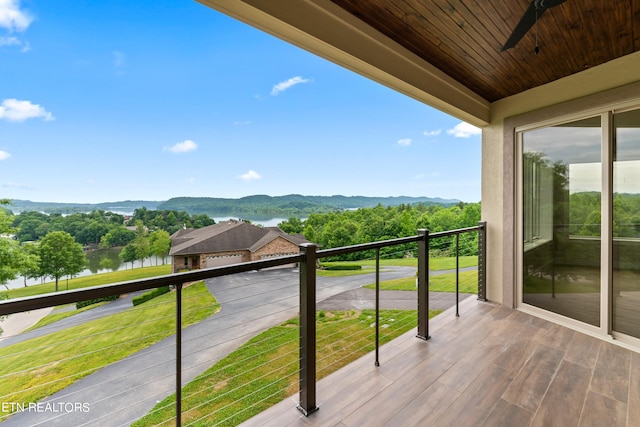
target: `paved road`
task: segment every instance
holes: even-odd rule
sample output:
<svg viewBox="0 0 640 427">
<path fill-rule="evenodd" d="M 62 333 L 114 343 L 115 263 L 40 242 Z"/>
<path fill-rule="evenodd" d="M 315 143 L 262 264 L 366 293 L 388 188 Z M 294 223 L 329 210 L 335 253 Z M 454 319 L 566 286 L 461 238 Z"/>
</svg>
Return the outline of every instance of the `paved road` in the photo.
<svg viewBox="0 0 640 427">
<path fill-rule="evenodd" d="M 175 391 L 175 337 L 169 337 L 125 359 L 108 366 L 80 380 L 42 402 L 60 407 L 60 404 L 80 404 L 79 410 L 64 411 L 74 406 L 63 405 L 61 412 L 39 411 L 17 413 L 2 423 L 2 427 L 39 425 L 44 426 L 79 426 L 83 425 L 114 426 L 127 425 L 144 415 L 159 401 Z M 218 314 L 183 330 L 182 362 L 183 372 L 183 385 L 258 333 L 298 314 L 298 270 L 288 269 L 246 273 L 208 280 L 207 286 L 220 302 L 222 309 Z M 340 278 L 318 277 L 317 286 L 318 300 L 323 300 L 372 282 L 372 275 L 366 274 Z M 414 275 L 416 269 L 409 267 L 388 267 L 379 275 L 382 281 Z"/>
<path fill-rule="evenodd" d="M 127 294 L 116 300 L 90 310 L 87 310 L 46 326 L 30 331 L 22 333 L 18 335 L 7 337 L 0 341 L 0 348 L 6 346 L 62 330 L 88 322 L 99 318 L 118 313 L 132 307 L 132 298 L 145 292 L 144 290 L 136 293 Z M 57 312 L 54 309 L 53 313 Z"/>
</svg>

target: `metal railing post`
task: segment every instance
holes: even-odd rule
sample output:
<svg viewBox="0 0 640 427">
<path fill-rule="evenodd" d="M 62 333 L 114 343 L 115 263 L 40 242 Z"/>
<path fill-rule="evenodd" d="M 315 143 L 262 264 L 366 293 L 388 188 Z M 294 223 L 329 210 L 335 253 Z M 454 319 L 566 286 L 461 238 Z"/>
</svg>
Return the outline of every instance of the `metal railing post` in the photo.
<svg viewBox="0 0 640 427">
<path fill-rule="evenodd" d="M 380 367 L 379 359 L 379 355 L 380 325 L 379 327 L 380 319 L 380 248 L 376 248 L 376 261 L 375 284 L 375 324 L 376 328 L 375 335 L 375 366 Z"/>
<path fill-rule="evenodd" d="M 300 336 L 299 340 L 300 354 L 300 384 L 298 409 L 306 416 L 318 410 L 316 403 L 316 277 L 317 245 L 306 243 L 299 246 L 304 258 L 300 264 Z"/>
<path fill-rule="evenodd" d="M 175 337 L 176 341 L 176 426 L 181 427 L 181 411 L 182 413 L 181 404 L 182 396 L 181 392 L 182 374 L 182 366 L 181 362 L 182 356 L 182 349 L 181 345 L 182 341 L 182 290 L 183 284 L 181 283 L 176 286 L 176 333 Z"/>
<path fill-rule="evenodd" d="M 479 222 L 478 237 L 478 300 L 487 301 L 486 290 L 486 222 L 482 221 L 484 222 Z"/>
<path fill-rule="evenodd" d="M 455 286 L 456 294 L 456 317 L 459 317 L 459 240 L 460 234 L 456 232 L 455 239 L 455 250 L 456 262 L 455 271 L 456 269 L 455 275 L 456 277 L 455 282 L 456 288 Z"/>
<path fill-rule="evenodd" d="M 429 231 L 425 229 L 421 229 L 417 231 L 420 238 L 418 242 L 418 267 L 417 276 L 418 298 L 417 308 L 418 314 L 418 318 L 417 337 L 426 340 L 430 338 L 429 333 L 429 284 Z"/>
</svg>

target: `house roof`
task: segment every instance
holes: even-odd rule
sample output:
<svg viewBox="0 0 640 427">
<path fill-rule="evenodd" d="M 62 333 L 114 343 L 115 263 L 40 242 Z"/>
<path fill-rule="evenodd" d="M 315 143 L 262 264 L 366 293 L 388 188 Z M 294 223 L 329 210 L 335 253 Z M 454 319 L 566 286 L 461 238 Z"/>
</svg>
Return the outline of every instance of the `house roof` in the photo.
<svg viewBox="0 0 640 427">
<path fill-rule="evenodd" d="M 470 123 L 482 126 L 491 122 L 491 103 L 513 96 L 635 53 L 640 52 L 640 0 L 611 1 L 593 0 L 568 0 L 545 11 L 515 47 L 502 51 L 503 46 L 533 0 L 494 0 L 490 1 L 452 0 L 306 0 L 276 2 L 271 0 L 198 0 L 206 5 L 263 30 Z M 622 64 L 609 70 L 598 77 L 605 83 L 590 82 L 579 87 L 582 92 L 602 90 L 638 80 L 638 74 Z M 535 54 L 536 38 L 540 52 Z"/>
<path fill-rule="evenodd" d="M 196 229 L 185 229 L 179 230 L 171 236 L 172 244 L 170 255 L 184 255 L 248 250 L 254 252 L 274 240 L 282 238 L 296 245 L 306 242 L 305 238 L 299 235 L 289 235 L 276 227 L 258 227 L 243 221 L 223 221 L 207 227 Z"/>
</svg>

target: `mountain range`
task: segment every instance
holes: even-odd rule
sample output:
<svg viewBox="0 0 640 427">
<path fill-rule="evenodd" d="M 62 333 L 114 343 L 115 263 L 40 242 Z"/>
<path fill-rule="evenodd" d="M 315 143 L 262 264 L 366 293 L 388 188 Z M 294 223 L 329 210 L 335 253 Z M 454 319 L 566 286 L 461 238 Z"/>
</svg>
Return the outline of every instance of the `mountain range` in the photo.
<svg viewBox="0 0 640 427">
<path fill-rule="evenodd" d="M 228 198 L 198 197 L 178 197 L 163 201 L 146 201 L 142 200 L 130 201 L 106 202 L 93 204 L 79 203 L 37 202 L 26 200 L 12 200 L 8 208 L 15 213 L 26 211 L 38 211 L 46 213 L 57 213 L 66 214 L 99 210 L 126 213 L 131 213 L 136 209 L 145 208 L 151 210 L 169 210 L 186 211 L 191 214 L 205 214 L 215 217 L 228 215 L 240 217 L 247 216 L 271 216 L 276 217 L 303 216 L 316 213 L 380 206 L 394 206 L 405 204 L 449 205 L 459 203 L 459 200 L 438 198 L 400 196 L 388 197 L 346 196 L 339 195 L 327 196 L 308 196 L 293 194 L 282 196 L 254 195 L 236 199 Z"/>
</svg>

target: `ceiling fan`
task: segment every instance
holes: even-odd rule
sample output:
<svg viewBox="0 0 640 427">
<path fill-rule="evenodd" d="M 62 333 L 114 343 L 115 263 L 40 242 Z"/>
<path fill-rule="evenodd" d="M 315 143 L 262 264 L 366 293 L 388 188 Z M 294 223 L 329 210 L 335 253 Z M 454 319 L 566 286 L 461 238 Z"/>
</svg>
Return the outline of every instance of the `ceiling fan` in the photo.
<svg viewBox="0 0 640 427">
<path fill-rule="evenodd" d="M 546 10 L 564 3 L 567 0 L 532 0 L 532 1 L 525 13 L 500 51 L 504 51 L 515 46 L 526 33 L 531 29 Z M 537 39 L 536 41 L 536 53 L 538 53 Z"/>
</svg>

